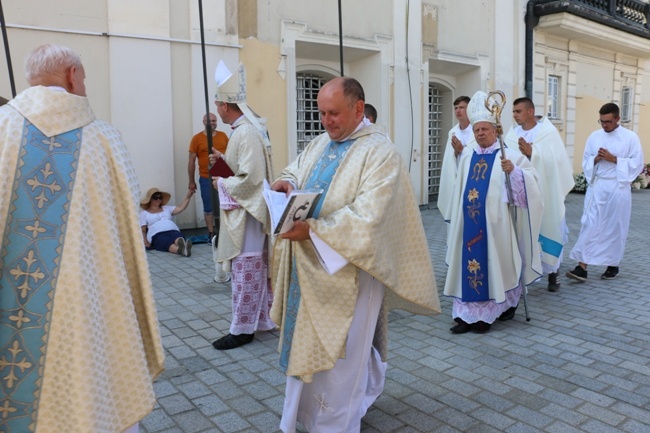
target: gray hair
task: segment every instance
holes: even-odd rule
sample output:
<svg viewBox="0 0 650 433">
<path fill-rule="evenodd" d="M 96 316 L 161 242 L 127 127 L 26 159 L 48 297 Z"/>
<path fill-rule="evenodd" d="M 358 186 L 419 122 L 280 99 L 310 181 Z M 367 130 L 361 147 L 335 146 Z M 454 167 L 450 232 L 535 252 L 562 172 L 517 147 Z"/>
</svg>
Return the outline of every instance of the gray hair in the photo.
<svg viewBox="0 0 650 433">
<path fill-rule="evenodd" d="M 80 56 L 68 47 L 51 44 L 46 44 L 38 47 L 31 52 L 27 57 L 25 61 L 25 72 L 27 81 L 31 86 L 37 80 L 50 75 L 63 73 L 69 68 L 73 66 L 80 68 L 82 64 Z"/>
</svg>

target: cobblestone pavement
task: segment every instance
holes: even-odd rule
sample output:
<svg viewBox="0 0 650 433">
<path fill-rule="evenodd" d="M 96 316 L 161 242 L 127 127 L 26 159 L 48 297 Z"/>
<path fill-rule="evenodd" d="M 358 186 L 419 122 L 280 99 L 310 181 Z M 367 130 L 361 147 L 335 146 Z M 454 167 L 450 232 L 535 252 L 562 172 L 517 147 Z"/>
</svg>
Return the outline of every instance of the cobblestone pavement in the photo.
<svg viewBox="0 0 650 433">
<path fill-rule="evenodd" d="M 441 296 L 443 312 L 435 316 L 415 316 L 399 311 L 391 313 L 389 328 L 389 365 L 385 390 L 363 419 L 362 433 L 380 432 L 565 433 L 650 432 L 650 296 L 648 277 L 650 190 L 634 191 L 631 227 L 620 275 L 614 280 L 600 280 L 603 267 L 589 267 L 589 281 L 583 284 L 571 282 L 562 274 L 576 265 L 567 256 L 578 235 L 584 195 L 570 194 L 567 199 L 567 220 L 570 230 L 570 240 L 561 269 L 561 290 L 555 294 L 547 291 L 544 279 L 530 287 L 528 299 L 532 321 L 525 321 L 522 307 L 513 321 L 497 322 L 487 334 L 452 335 L 448 328 L 452 326 L 450 300 Z M 285 378 L 278 369 L 277 332 L 258 333 L 253 343 L 225 353 L 212 349 L 211 342 L 228 332 L 230 317 L 230 285 L 213 283 L 214 270 L 210 246 L 195 245 L 190 259 L 165 253 L 149 252 L 163 340 L 166 351 L 166 370 L 154 383 L 159 405 L 141 423 L 141 433 L 277 432 L 282 407 Z M 440 293 L 444 285 L 445 226 L 437 209 L 422 209 L 422 213 Z"/>
</svg>

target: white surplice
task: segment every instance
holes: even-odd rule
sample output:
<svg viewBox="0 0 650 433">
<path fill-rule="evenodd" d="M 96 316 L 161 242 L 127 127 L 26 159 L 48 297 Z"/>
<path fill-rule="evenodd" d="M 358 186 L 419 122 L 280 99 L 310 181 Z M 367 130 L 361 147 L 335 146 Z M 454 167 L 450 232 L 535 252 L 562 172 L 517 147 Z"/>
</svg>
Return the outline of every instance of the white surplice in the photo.
<svg viewBox="0 0 650 433">
<path fill-rule="evenodd" d="M 540 189 L 544 205 L 540 234 L 540 239 L 543 271 L 546 273 L 557 272 L 562 260 L 563 248 L 568 239 L 568 230 L 565 219 L 565 198 L 574 186 L 573 171 L 566 148 L 555 126 L 545 117 L 534 127 L 526 131 L 520 126 L 511 129 L 505 137 L 505 144 L 512 149 L 518 149 L 518 142 L 519 136 L 532 145 L 531 163 L 538 173 Z"/>
<path fill-rule="evenodd" d="M 643 169 L 644 159 L 639 137 L 633 132 L 619 125 L 614 131 L 608 133 L 601 129 L 592 133 L 587 140 L 582 165 L 588 184 L 581 223 L 581 230 L 577 241 L 570 255 L 572 259 L 591 265 L 610 266 L 618 266 L 623 256 L 629 226 L 631 211 L 631 183 Z M 594 164 L 599 148 L 604 148 L 617 157 L 617 163 L 602 160 Z"/>
<path fill-rule="evenodd" d="M 445 220 L 448 221 L 450 213 L 449 204 L 458 169 L 458 157 L 455 156 L 455 152 L 451 142 L 453 136 L 456 136 L 465 147 L 471 142 L 473 143 L 470 150 L 478 146 L 474 140 L 473 130 L 471 124 L 464 129 L 460 129 L 460 124 L 456 124 L 449 132 L 445 147 L 440 176 L 440 182 L 437 202 L 437 206 Z"/>
<path fill-rule="evenodd" d="M 285 392 L 285 400 L 280 427 L 284 433 L 296 433 L 297 420 L 301 422 L 309 432 L 328 433 L 356 433 L 360 431 L 361 420 L 367 410 L 383 391 L 387 363 L 382 361 L 378 352 L 372 345 L 373 338 L 384 296 L 385 286 L 364 271 L 359 271 L 359 293 L 346 344 L 346 357 L 338 360 L 334 368 L 314 374 L 310 384 L 293 377 L 287 377 Z"/>
</svg>

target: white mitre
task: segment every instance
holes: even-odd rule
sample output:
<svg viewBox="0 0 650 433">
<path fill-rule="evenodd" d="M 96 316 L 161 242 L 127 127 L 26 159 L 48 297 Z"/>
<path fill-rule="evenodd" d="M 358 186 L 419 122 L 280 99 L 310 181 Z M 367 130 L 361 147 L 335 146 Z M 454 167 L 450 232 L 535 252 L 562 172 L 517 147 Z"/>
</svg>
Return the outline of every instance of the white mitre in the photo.
<svg viewBox="0 0 650 433">
<path fill-rule="evenodd" d="M 246 103 L 246 75 L 244 65 L 240 62 L 234 75 L 221 59 L 215 71 L 215 80 L 217 84 L 217 90 L 215 96 L 215 100 L 219 102 L 233 103 L 237 104 Z"/>
<path fill-rule="evenodd" d="M 222 60 L 220 60 L 215 71 L 214 77 L 217 85 L 217 89 L 215 95 L 215 102 L 233 103 L 237 105 L 245 116 L 256 128 L 262 137 L 270 154 L 270 143 L 266 126 L 266 119 L 259 116 L 247 105 L 246 98 L 246 74 L 244 65 L 240 62 L 238 65 L 234 74 L 231 72 Z"/>
<path fill-rule="evenodd" d="M 486 106 L 487 94 L 482 91 L 478 91 L 472 96 L 467 108 L 467 113 L 470 123 L 473 125 L 478 122 L 488 122 L 496 125 L 497 123 L 495 116 Z"/>
</svg>

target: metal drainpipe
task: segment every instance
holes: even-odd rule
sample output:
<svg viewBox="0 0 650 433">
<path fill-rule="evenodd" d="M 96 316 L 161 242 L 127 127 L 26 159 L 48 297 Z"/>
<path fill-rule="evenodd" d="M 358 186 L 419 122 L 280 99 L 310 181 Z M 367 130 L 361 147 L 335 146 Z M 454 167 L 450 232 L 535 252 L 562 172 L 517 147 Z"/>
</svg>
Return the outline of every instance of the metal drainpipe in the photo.
<svg viewBox="0 0 650 433">
<path fill-rule="evenodd" d="M 527 97 L 532 99 L 533 87 L 533 77 L 534 55 L 534 43 L 533 30 L 540 20 L 534 13 L 534 8 L 538 1 L 539 0 L 529 0 L 526 7 L 525 26 L 525 92 Z"/>
</svg>

